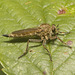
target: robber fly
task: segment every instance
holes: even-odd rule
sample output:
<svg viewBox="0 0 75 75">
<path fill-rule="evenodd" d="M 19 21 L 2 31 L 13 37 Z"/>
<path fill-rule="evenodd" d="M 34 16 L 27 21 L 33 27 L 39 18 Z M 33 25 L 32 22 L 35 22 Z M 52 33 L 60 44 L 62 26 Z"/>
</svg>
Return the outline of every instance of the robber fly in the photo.
<svg viewBox="0 0 75 75">
<path fill-rule="evenodd" d="M 50 60 L 52 61 L 51 55 L 49 51 L 46 47 L 46 44 L 47 40 L 51 40 L 58 39 L 59 40 L 64 44 L 70 48 L 72 48 L 70 46 L 65 43 L 56 35 L 61 34 L 63 34 L 61 33 L 65 34 L 70 32 L 60 32 L 57 25 L 56 27 L 54 24 L 51 26 L 48 24 L 42 24 L 38 27 L 34 28 L 30 28 L 21 30 L 15 31 L 10 34 L 6 35 L 4 35 L 2 36 L 9 37 L 19 37 L 32 36 L 34 35 L 40 37 L 40 39 L 29 39 L 27 42 L 26 51 L 19 57 L 18 58 L 18 59 L 27 54 L 29 46 L 29 42 L 42 42 L 42 44 L 45 49 L 45 51 L 46 49 L 49 54 Z"/>
</svg>

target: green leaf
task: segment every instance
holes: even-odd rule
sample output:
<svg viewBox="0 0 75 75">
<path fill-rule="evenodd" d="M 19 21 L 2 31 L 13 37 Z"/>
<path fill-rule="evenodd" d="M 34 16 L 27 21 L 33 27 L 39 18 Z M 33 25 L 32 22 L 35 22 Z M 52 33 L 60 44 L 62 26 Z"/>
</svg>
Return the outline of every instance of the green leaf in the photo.
<svg viewBox="0 0 75 75">
<path fill-rule="evenodd" d="M 12 38 L 8 38 L 1 36 L 0 37 L 0 60 L 1 64 L 3 67 L 3 72 L 8 75 L 74 75 L 75 73 L 75 1 L 73 0 L 38 0 L 0 0 L 0 35 L 12 33 L 10 32 L 21 29 L 31 28 L 36 27 L 44 23 L 47 23 L 51 25 L 53 24 L 58 25 L 59 23 L 59 27 L 60 31 L 65 32 L 71 32 L 70 34 L 64 35 L 63 36 L 59 35 L 59 36 L 64 42 L 71 43 L 72 49 L 69 48 L 64 46 L 59 40 L 52 41 L 46 45 L 50 52 L 52 56 L 52 62 L 50 61 L 49 56 L 47 52 L 43 47 L 42 45 L 37 47 L 32 47 L 31 49 L 31 46 L 38 45 L 41 43 L 30 43 L 29 46 L 30 46 L 29 51 L 25 56 L 18 60 L 18 57 L 23 54 L 23 53 L 25 50 L 27 42 L 24 41 L 27 39 L 16 39 L 16 40 Z M 32 53 L 31 51 L 32 49 Z"/>
</svg>

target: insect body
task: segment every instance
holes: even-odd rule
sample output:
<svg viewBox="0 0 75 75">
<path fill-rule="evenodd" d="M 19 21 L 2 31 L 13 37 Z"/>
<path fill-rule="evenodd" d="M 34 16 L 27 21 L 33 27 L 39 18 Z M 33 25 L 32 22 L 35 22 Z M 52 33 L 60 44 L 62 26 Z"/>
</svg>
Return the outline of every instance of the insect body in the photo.
<svg viewBox="0 0 75 75">
<path fill-rule="evenodd" d="M 21 30 L 15 31 L 8 35 L 4 35 L 2 36 L 9 37 L 19 37 L 32 36 L 34 35 L 40 37 L 40 39 L 30 39 L 27 41 L 27 45 L 26 50 L 19 58 L 18 56 L 18 59 L 25 55 L 26 53 L 27 55 L 29 44 L 29 42 L 42 42 L 43 47 L 46 49 L 49 54 L 50 60 L 52 61 L 51 55 L 49 51 L 46 47 L 45 44 L 46 46 L 46 41 L 49 40 L 58 39 L 59 40 L 64 44 L 66 44 L 70 49 L 71 47 L 62 41 L 57 35 L 62 33 L 65 34 L 70 32 L 63 33 L 65 32 L 61 32 L 56 28 L 58 27 L 53 24 L 51 27 L 49 24 L 43 24 L 41 25 L 40 26 L 36 28 L 32 28 Z"/>
</svg>

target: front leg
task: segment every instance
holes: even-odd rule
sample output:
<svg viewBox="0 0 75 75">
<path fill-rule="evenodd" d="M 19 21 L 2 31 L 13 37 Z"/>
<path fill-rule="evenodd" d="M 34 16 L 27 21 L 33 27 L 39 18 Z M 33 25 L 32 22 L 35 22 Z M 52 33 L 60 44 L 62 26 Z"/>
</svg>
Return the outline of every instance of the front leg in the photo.
<svg viewBox="0 0 75 75">
<path fill-rule="evenodd" d="M 56 38 L 59 40 L 68 47 L 71 48 L 72 48 L 72 47 L 68 45 L 58 37 Z"/>
<path fill-rule="evenodd" d="M 51 35 L 50 40 L 57 39 L 57 36 L 52 36 Z"/>
<path fill-rule="evenodd" d="M 53 36 L 49 38 L 52 39 L 50 40 L 57 39 L 61 41 L 61 42 L 67 46 L 67 47 L 72 48 L 72 47 L 68 45 L 58 37 L 57 36 Z"/>
<path fill-rule="evenodd" d="M 22 55 L 18 57 L 18 59 L 22 57 L 28 53 L 29 43 L 30 42 L 42 42 L 42 40 L 38 39 L 29 39 L 27 42 L 26 50 Z"/>
<path fill-rule="evenodd" d="M 65 35 L 71 33 L 69 32 L 60 32 L 59 30 L 58 34 L 62 34 Z"/>
</svg>

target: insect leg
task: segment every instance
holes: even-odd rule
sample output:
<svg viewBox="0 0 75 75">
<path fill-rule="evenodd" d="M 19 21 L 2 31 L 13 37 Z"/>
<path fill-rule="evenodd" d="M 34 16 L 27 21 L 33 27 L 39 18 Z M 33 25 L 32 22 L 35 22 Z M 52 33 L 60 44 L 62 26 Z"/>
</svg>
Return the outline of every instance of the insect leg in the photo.
<svg viewBox="0 0 75 75">
<path fill-rule="evenodd" d="M 57 38 L 57 36 L 53 36 L 49 38 L 52 39 L 50 40 L 55 39 Z"/>
<path fill-rule="evenodd" d="M 52 58 L 51 55 L 49 51 L 46 47 L 45 44 L 46 44 L 46 40 L 43 40 L 43 46 L 47 51 L 49 54 L 50 59 L 52 62 Z"/>
<path fill-rule="evenodd" d="M 60 30 L 58 34 L 64 34 L 65 35 L 71 33 L 69 32 L 60 32 Z"/>
<path fill-rule="evenodd" d="M 29 42 L 42 42 L 42 40 L 38 39 L 29 39 L 27 42 L 26 50 L 22 55 L 18 57 L 18 59 L 22 57 L 27 54 L 29 46 Z"/>
<path fill-rule="evenodd" d="M 59 40 L 64 44 L 70 48 L 72 48 L 72 47 L 68 45 L 64 42 L 58 37 L 56 38 Z"/>
<path fill-rule="evenodd" d="M 49 38 L 52 40 L 53 39 L 58 39 L 59 40 L 64 44 L 70 48 L 72 48 L 72 47 L 68 45 L 58 37 L 57 36 L 53 36 Z"/>
</svg>

